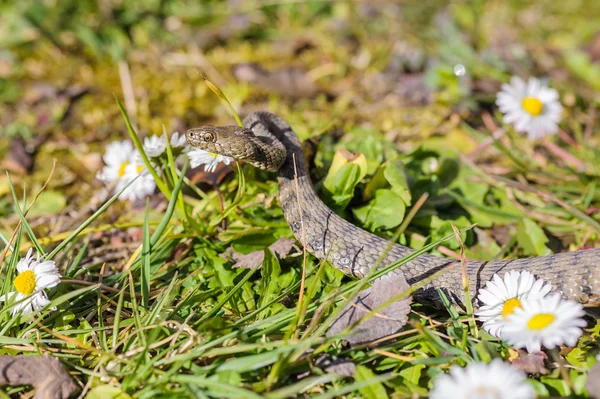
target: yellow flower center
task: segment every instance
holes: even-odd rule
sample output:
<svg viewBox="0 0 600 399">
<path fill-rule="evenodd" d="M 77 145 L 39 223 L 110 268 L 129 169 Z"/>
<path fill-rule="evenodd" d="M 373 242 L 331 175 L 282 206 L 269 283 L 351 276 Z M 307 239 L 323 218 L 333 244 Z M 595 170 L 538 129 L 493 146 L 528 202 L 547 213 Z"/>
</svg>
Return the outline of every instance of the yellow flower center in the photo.
<svg viewBox="0 0 600 399">
<path fill-rule="evenodd" d="M 532 330 L 541 330 L 545 328 L 552 323 L 555 319 L 555 315 L 548 313 L 541 313 L 535 315 L 531 318 L 527 324 L 527 327 Z"/>
<path fill-rule="evenodd" d="M 34 272 L 30 270 L 26 270 L 18 275 L 14 280 L 13 283 L 17 291 L 23 295 L 27 296 L 34 292 L 36 285 L 36 277 Z"/>
<path fill-rule="evenodd" d="M 219 154 L 211 152 L 208 153 L 213 157 L 216 158 Z"/>
<path fill-rule="evenodd" d="M 125 173 L 126 169 L 127 165 L 128 167 L 128 162 L 122 162 L 122 163 L 119 169 L 119 177 L 123 177 Z"/>
<path fill-rule="evenodd" d="M 144 170 L 145 166 L 141 165 L 137 167 L 137 173 L 139 174 Z"/>
<path fill-rule="evenodd" d="M 521 304 L 519 299 L 515 297 L 507 300 L 504 303 L 502 311 L 502 315 L 505 319 L 509 315 L 513 313 L 515 308 L 521 308 Z"/>
<path fill-rule="evenodd" d="M 533 116 L 538 116 L 542 113 L 543 109 L 543 104 L 538 98 L 534 97 L 525 97 L 522 101 L 522 105 L 523 109 Z"/>
</svg>

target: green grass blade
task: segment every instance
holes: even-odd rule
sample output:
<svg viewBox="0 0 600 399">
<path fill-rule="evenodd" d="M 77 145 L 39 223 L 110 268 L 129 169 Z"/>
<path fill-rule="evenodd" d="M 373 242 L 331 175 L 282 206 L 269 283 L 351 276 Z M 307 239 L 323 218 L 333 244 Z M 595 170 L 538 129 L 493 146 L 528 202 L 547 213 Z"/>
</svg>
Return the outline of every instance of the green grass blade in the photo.
<svg viewBox="0 0 600 399">
<path fill-rule="evenodd" d="M 142 261 L 141 270 L 141 286 L 142 306 L 148 307 L 151 278 L 150 261 L 151 250 L 149 225 L 148 223 L 149 213 L 149 203 L 147 200 L 142 233 L 142 242 L 141 263 Z"/>
<path fill-rule="evenodd" d="M 157 173 L 146 154 L 144 150 L 143 145 L 132 125 L 125 109 L 121 103 L 115 95 L 115 99 L 123 117 L 125 121 L 127 129 L 134 144 L 134 145 L 139 152 L 141 156 L 145 166 L 147 170 L 153 177 L 159 189 L 167 199 L 170 199 L 170 194 L 169 189 Z"/>
<path fill-rule="evenodd" d="M 46 259 L 52 259 L 63 249 L 75 238 L 92 223 L 101 215 L 105 212 L 107 208 L 115 202 L 119 197 L 139 176 L 138 176 L 126 185 L 117 193 L 112 197 L 91 216 L 85 221 L 76 229 L 65 239 L 52 251 L 46 256 Z"/>
<path fill-rule="evenodd" d="M 13 197 L 14 204 L 14 208 L 21 221 L 22 225 L 27 233 L 32 243 L 36 249 L 40 256 L 44 256 L 45 252 L 36 237 L 31 227 L 27 221 L 18 201 L 15 190 L 9 175 L 7 174 L 9 186 Z M 25 197 L 23 207 L 26 208 Z"/>
</svg>

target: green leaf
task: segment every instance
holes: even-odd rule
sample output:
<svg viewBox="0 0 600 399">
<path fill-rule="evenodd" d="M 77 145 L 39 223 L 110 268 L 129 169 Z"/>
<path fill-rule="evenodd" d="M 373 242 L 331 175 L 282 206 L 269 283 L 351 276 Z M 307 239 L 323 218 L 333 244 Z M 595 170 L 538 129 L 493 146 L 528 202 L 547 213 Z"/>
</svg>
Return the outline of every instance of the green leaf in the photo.
<svg viewBox="0 0 600 399">
<path fill-rule="evenodd" d="M 391 186 L 392 191 L 393 191 L 403 200 L 406 205 L 410 205 L 412 200 L 407 177 L 405 170 L 404 165 L 400 160 L 394 160 L 386 163 L 384 171 L 384 176 Z"/>
<path fill-rule="evenodd" d="M 149 209 L 147 201 L 143 227 L 142 248 L 141 259 L 142 263 L 141 268 L 141 286 L 142 304 L 145 308 L 148 306 L 150 287 L 151 276 L 150 265 L 150 252 L 151 254 L 150 236 L 148 220 L 148 211 Z"/>
<path fill-rule="evenodd" d="M 378 189 L 375 194 L 375 198 L 365 205 L 354 209 L 353 212 L 355 217 L 361 221 L 364 225 L 372 231 L 380 228 L 387 229 L 391 229 L 398 226 L 402 222 L 405 215 L 406 207 L 404 202 L 400 196 L 390 189 Z"/>
<path fill-rule="evenodd" d="M 385 165 L 381 165 L 376 171 L 374 175 L 371 178 L 366 184 L 363 191 L 363 199 L 365 202 L 371 200 L 375 196 L 375 192 L 379 189 L 385 188 L 389 185 L 384 175 L 384 171 L 386 167 Z"/>
<path fill-rule="evenodd" d="M 369 399 L 377 399 L 388 398 L 387 392 L 381 382 L 377 381 L 373 381 L 372 383 L 366 386 L 360 388 L 359 391 L 364 398 Z M 367 382 L 376 378 L 375 374 L 371 370 L 364 366 L 360 365 L 356 367 L 355 379 L 358 383 L 362 381 Z"/>
<path fill-rule="evenodd" d="M 571 391 L 567 383 L 563 379 L 559 379 L 551 377 L 543 377 L 539 380 L 544 383 L 544 385 L 548 386 L 552 388 L 562 397 L 567 397 L 570 395 Z"/>
<path fill-rule="evenodd" d="M 331 166 L 323 183 L 331 203 L 339 210 L 343 210 L 354 196 L 354 190 L 357 184 L 363 179 L 367 172 L 367 165 L 366 158 L 361 154 L 352 154 L 344 150 L 339 150 L 335 155 Z"/>
<path fill-rule="evenodd" d="M 31 207 L 28 213 L 28 216 L 31 217 L 50 214 L 55 214 L 61 211 L 65 208 L 67 203 L 65 198 L 63 194 L 57 191 L 43 191 L 38 197 L 36 202 Z"/>
<path fill-rule="evenodd" d="M 280 288 L 278 282 L 280 273 L 281 275 L 281 268 L 278 259 L 273 255 L 269 249 L 266 249 L 261 271 L 262 275 L 258 291 L 261 295 L 259 307 L 266 305 L 271 300 L 279 295 Z M 269 312 L 266 313 L 268 316 Z"/>
<path fill-rule="evenodd" d="M 595 89 L 600 91 L 600 67 L 591 60 L 588 54 L 578 49 L 570 49 L 564 53 L 564 60 L 568 70 L 569 70 Z"/>
<path fill-rule="evenodd" d="M 424 364 L 416 364 L 401 370 L 399 373 L 405 380 L 413 384 L 418 385 L 422 374 L 422 370 L 426 367 Z"/>
<path fill-rule="evenodd" d="M 122 392 L 120 388 L 115 386 L 107 385 L 99 385 L 89 391 L 85 398 L 88 399 L 132 399 L 127 393 Z"/>
<path fill-rule="evenodd" d="M 545 245 L 548 239 L 541 228 L 536 223 L 530 219 L 524 217 L 519 224 L 517 231 L 517 239 L 520 245 L 524 250 L 527 255 L 534 256 L 539 256 L 548 255 L 552 253 Z"/>
<path fill-rule="evenodd" d="M 544 384 L 539 381 L 530 378 L 528 381 L 532 386 L 538 397 L 546 397 L 550 396 L 550 393 L 548 389 Z"/>
</svg>

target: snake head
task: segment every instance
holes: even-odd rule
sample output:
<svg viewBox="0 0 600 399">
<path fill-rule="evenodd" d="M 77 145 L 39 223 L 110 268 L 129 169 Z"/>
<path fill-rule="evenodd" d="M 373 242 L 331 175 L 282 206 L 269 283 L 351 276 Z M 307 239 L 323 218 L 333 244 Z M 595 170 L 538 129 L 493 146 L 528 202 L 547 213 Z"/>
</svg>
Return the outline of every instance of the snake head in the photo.
<svg viewBox="0 0 600 399">
<path fill-rule="evenodd" d="M 253 135 L 253 133 L 247 129 L 237 126 L 203 126 L 201 127 L 189 129 L 186 133 L 186 137 L 187 141 L 192 147 L 222 155 L 237 158 L 241 158 L 241 154 L 243 149 L 244 137 L 248 135 Z"/>
<path fill-rule="evenodd" d="M 285 158 L 285 153 L 281 156 L 277 158 L 273 155 L 271 146 L 263 142 L 249 129 L 237 126 L 204 126 L 196 128 L 190 129 L 186 133 L 186 137 L 187 141 L 192 147 L 217 154 L 230 157 L 247 162 L 261 169 L 272 171 L 277 171 L 281 164 Z"/>
</svg>

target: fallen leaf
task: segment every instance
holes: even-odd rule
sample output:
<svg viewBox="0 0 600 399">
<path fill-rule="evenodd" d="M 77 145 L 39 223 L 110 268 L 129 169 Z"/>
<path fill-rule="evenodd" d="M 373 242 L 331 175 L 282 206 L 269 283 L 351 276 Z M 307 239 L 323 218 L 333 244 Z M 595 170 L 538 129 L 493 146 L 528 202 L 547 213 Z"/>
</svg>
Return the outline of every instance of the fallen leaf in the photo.
<svg viewBox="0 0 600 399">
<path fill-rule="evenodd" d="M 295 239 L 281 238 L 268 247 L 274 255 L 278 257 L 278 259 L 282 259 L 286 257 L 291 251 L 293 249 L 300 250 L 295 246 L 296 241 Z"/>
<path fill-rule="evenodd" d="M 219 186 L 226 177 L 233 172 L 231 167 L 222 163 L 218 163 L 216 168 L 214 172 L 210 172 L 206 171 L 202 165 L 196 168 L 189 169 L 186 175 L 194 185 L 198 185 L 202 183 L 205 183 L 213 187 Z"/>
<path fill-rule="evenodd" d="M 261 265 L 264 259 L 264 250 L 257 250 L 246 254 L 242 254 L 230 249 L 229 254 L 234 262 L 233 268 L 255 269 Z M 296 241 L 293 239 L 281 238 L 267 248 L 279 259 L 282 259 L 288 256 L 292 249 L 299 251 L 295 244 Z"/>
<path fill-rule="evenodd" d="M 0 355 L 0 386 L 9 385 L 13 386 L 24 385 L 30 385 L 37 389 L 33 399 L 66 399 L 77 390 L 77 386 L 73 381 L 69 373 L 58 360 L 48 355 L 36 356 L 30 356 L 20 355 L 16 356 Z"/>
<path fill-rule="evenodd" d="M 337 374 L 343 377 L 351 377 L 355 375 L 356 369 L 356 365 L 352 361 L 345 359 L 340 359 L 335 356 L 330 356 L 326 354 L 323 354 L 315 360 L 315 365 L 325 371 Z"/>
<path fill-rule="evenodd" d="M 247 254 L 243 254 L 235 252 L 235 251 L 230 254 L 234 262 L 233 268 L 255 269 L 259 267 L 262 263 L 264 259 L 264 250 L 257 250 Z"/>
<path fill-rule="evenodd" d="M 308 98 L 313 97 L 320 92 L 302 68 L 294 67 L 284 68 L 272 71 L 268 71 L 258 64 L 248 63 L 232 66 L 232 72 L 237 80 L 252 84 L 270 93 L 277 93 L 290 98 Z"/>
<path fill-rule="evenodd" d="M 335 336 L 360 320 L 370 312 L 382 305 L 392 298 L 409 289 L 409 285 L 403 275 L 394 273 L 376 280 L 370 288 L 359 293 L 348 305 L 327 332 L 327 336 Z M 394 302 L 367 320 L 358 325 L 352 330 L 353 335 L 343 338 L 352 345 L 358 345 L 378 340 L 398 332 L 406 323 L 410 311 L 411 297 L 407 297 Z"/>
<path fill-rule="evenodd" d="M 251 27 L 254 21 L 244 14 L 234 14 L 223 21 L 219 21 L 214 27 L 208 27 L 204 29 L 200 29 L 192 40 L 198 47 L 205 50 L 212 47 L 216 44 L 226 42 L 237 35 L 241 35 Z"/>
<path fill-rule="evenodd" d="M 518 352 L 518 357 L 511 361 L 513 365 L 517 368 L 522 370 L 529 374 L 547 374 L 548 370 L 545 368 L 544 363 L 549 357 L 542 351 L 534 353 L 529 353 L 520 349 Z"/>
<path fill-rule="evenodd" d="M 33 169 L 34 163 L 34 157 L 37 149 L 33 146 L 29 144 L 21 137 L 17 137 L 10 141 L 6 157 L 2 164 L 8 170 L 16 173 L 23 174 L 29 173 Z"/>
</svg>

